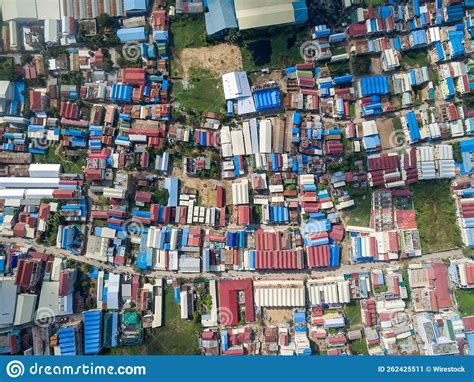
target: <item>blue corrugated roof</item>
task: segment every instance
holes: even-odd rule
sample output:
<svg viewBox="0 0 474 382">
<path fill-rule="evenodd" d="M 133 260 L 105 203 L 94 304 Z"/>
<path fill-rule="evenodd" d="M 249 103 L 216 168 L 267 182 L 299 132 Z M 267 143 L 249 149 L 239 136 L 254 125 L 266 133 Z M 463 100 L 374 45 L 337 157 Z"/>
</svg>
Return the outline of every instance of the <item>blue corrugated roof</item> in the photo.
<svg viewBox="0 0 474 382">
<path fill-rule="evenodd" d="M 137 27 L 135 28 L 124 28 L 117 30 L 117 36 L 120 40 L 122 42 L 143 41 L 146 40 L 146 35 L 145 28 L 143 27 Z"/>
<path fill-rule="evenodd" d="M 178 196 L 179 182 L 177 178 L 165 178 L 165 181 L 164 188 L 168 190 L 169 196 L 168 202 L 168 206 L 173 207 L 177 207 L 178 205 Z"/>
<path fill-rule="evenodd" d="M 308 19 L 308 11 L 307 7 L 306 2 L 305 0 L 299 0 L 298 2 L 294 2 L 293 5 L 295 20 L 295 24 L 300 24 L 305 23 Z"/>
<path fill-rule="evenodd" d="M 254 99 L 257 112 L 260 112 L 273 109 L 276 109 L 280 107 L 280 90 L 277 88 L 273 88 L 271 89 L 266 89 L 258 90 L 253 93 L 253 97 Z"/>
<path fill-rule="evenodd" d="M 207 2 L 208 12 L 205 13 L 205 18 L 206 30 L 209 35 L 213 35 L 223 31 L 227 29 L 234 28 L 238 27 L 237 19 L 235 14 L 234 1 L 232 0 L 208 0 Z"/>
<path fill-rule="evenodd" d="M 124 8 L 126 12 L 143 12 L 147 10 L 148 8 L 148 0 L 124 0 Z"/>
<path fill-rule="evenodd" d="M 362 77 L 360 80 L 360 84 L 361 92 L 363 97 L 367 96 L 376 95 L 389 94 L 389 84 L 387 76 L 370 76 L 368 77 Z"/>
</svg>

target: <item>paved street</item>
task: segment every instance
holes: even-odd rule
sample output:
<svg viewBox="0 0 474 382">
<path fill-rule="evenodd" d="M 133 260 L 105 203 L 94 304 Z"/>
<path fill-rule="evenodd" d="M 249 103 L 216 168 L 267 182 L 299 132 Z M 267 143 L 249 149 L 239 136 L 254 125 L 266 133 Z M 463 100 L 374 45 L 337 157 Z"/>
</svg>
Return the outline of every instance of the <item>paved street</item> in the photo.
<svg viewBox="0 0 474 382">
<path fill-rule="evenodd" d="M 114 266 L 85 257 L 74 255 L 65 250 L 54 247 L 48 247 L 36 244 L 37 243 L 29 244 L 28 240 L 17 238 L 5 238 L 1 237 L 0 242 L 7 244 L 17 244 L 23 247 L 29 247 L 33 248 L 37 251 L 91 265 L 104 270 L 108 270 L 115 273 L 130 274 L 145 274 L 149 277 L 162 278 L 184 277 L 188 279 L 200 278 L 202 277 L 210 279 L 230 278 L 237 279 L 247 278 L 260 279 L 304 279 L 310 277 L 319 278 L 357 272 L 368 271 L 375 269 L 383 269 L 396 266 L 403 266 L 411 262 L 431 261 L 463 257 L 462 250 L 454 250 L 429 254 L 419 257 L 401 261 L 389 262 L 380 262 L 357 264 L 343 264 L 338 268 L 334 270 L 308 270 L 284 272 L 232 271 L 221 273 L 208 273 L 188 274 L 166 271 L 149 271 L 142 273 L 128 266 Z"/>
</svg>

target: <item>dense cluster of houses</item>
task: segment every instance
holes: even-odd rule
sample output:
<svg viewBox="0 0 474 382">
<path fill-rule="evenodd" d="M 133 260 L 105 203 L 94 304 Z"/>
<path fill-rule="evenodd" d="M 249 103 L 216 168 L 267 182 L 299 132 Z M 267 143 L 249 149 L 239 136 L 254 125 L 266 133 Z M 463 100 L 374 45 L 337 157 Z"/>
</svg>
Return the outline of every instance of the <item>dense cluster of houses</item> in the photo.
<svg viewBox="0 0 474 382">
<path fill-rule="evenodd" d="M 170 76 L 170 22 L 178 15 L 204 13 L 208 34 L 217 38 L 230 28 L 250 29 L 272 25 L 304 24 L 309 18 L 305 1 L 284 1 L 278 18 L 274 8 L 237 0 L 215 1 L 177 0 L 171 8 L 164 0 L 80 0 L 77 5 L 63 0 L 3 0 L 3 50 L 25 52 L 7 80 L 0 81 L 0 235 L 5 241 L 0 256 L 0 296 L 9 301 L 0 318 L 0 354 L 96 354 L 118 346 L 142 345 L 146 329 L 163 325 L 164 294 L 171 288 L 182 320 L 194 320 L 196 311 L 204 329 L 198 339 L 202 354 L 251 355 L 261 354 L 308 355 L 317 352 L 331 354 L 466 354 L 474 350 L 474 318 L 460 316 L 450 288 L 474 288 L 474 266 L 471 259 L 451 259 L 451 263 L 421 262 L 344 274 L 336 272 L 342 262 L 353 264 L 398 261 L 422 256 L 421 240 L 409 186 L 421 180 L 451 179 L 457 220 L 465 247 L 474 248 L 474 189 L 467 177 L 474 172 L 474 111 L 465 100 L 473 88 L 474 64 L 470 58 L 474 1 L 417 1 L 363 8 L 356 1 L 346 0 L 352 11 L 350 25 L 332 28 L 322 25 L 311 27 L 311 57 L 303 54 L 302 63 L 281 69 L 280 82 L 271 77 L 254 85 L 245 71 L 234 71 L 222 75 L 225 113 L 204 112 L 191 126 L 173 117 L 174 98 Z M 372 199 L 369 226 L 345 225 L 341 215 L 355 205 L 351 189 L 367 190 Z M 202 304 L 203 289 L 191 282 L 138 276 L 149 272 L 195 277 L 201 273 L 209 277 L 204 286 L 213 304 Z M 332 275 L 294 279 L 276 277 L 281 273 L 301 273 L 330 270 Z M 366 59 L 376 68 L 361 75 L 348 63 Z M 428 62 L 407 64 L 406 59 L 421 52 Z M 86 263 L 96 265 L 86 271 L 67 257 Z M 220 11 L 225 6 L 233 11 L 225 18 Z M 259 277 L 272 271 L 274 278 Z"/>
</svg>

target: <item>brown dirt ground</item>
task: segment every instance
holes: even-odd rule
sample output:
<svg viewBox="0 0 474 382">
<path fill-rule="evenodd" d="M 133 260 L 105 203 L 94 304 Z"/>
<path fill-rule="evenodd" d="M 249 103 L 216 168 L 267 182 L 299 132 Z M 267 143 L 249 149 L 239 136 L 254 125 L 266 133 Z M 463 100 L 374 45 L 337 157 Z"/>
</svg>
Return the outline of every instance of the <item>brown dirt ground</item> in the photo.
<svg viewBox="0 0 474 382">
<path fill-rule="evenodd" d="M 173 169 L 172 176 L 181 179 L 182 185 L 188 187 L 197 189 L 200 201 L 200 206 L 211 207 L 216 207 L 217 204 L 215 186 L 220 185 L 224 187 L 226 194 L 226 203 L 229 204 L 232 202 L 231 181 L 210 179 L 202 179 L 195 177 L 188 177 L 183 175 L 182 168 L 181 166 L 175 166 Z"/>
<path fill-rule="evenodd" d="M 275 325 L 285 324 L 290 320 L 292 320 L 293 316 L 293 309 L 266 309 L 265 311 L 266 321 L 268 324 Z"/>
<path fill-rule="evenodd" d="M 381 119 L 377 121 L 377 126 L 381 141 L 382 149 L 386 150 L 387 149 L 396 148 L 395 144 L 397 140 L 393 138 L 394 130 L 393 123 L 391 119 Z"/>
<path fill-rule="evenodd" d="M 243 67 L 241 52 L 237 46 L 224 44 L 220 44 L 211 47 L 195 48 L 186 48 L 176 53 L 182 70 L 182 75 L 184 79 L 188 79 L 190 68 L 193 67 L 199 67 L 211 70 L 219 76 L 226 73 L 242 69 Z"/>
<path fill-rule="evenodd" d="M 371 60 L 371 68 L 372 74 L 383 74 L 382 63 L 380 58 L 378 57 L 372 57 Z"/>
</svg>

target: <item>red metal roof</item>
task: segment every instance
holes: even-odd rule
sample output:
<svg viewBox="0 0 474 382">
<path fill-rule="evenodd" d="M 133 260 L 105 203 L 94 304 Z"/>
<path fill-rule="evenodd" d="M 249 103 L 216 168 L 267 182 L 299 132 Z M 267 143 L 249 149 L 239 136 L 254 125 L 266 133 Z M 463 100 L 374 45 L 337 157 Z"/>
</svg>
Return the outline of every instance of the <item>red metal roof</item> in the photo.
<svg viewBox="0 0 474 382">
<path fill-rule="evenodd" d="M 438 308 L 447 308 L 452 307 L 453 303 L 451 297 L 448 285 L 447 274 L 447 268 L 445 264 L 441 263 L 435 263 L 431 265 L 434 272 L 434 282 L 436 290 L 435 299 L 436 297 Z"/>
<path fill-rule="evenodd" d="M 358 37 L 365 36 L 367 33 L 367 28 L 365 24 L 350 24 L 347 31 L 349 36 L 352 37 Z"/>
<path fill-rule="evenodd" d="M 415 229 L 417 228 L 416 219 L 416 214 L 415 210 L 398 210 L 394 213 L 396 214 L 396 219 L 397 225 L 399 229 Z"/>
<path fill-rule="evenodd" d="M 474 314 L 473 316 L 469 316 L 462 318 L 464 325 L 465 331 L 466 333 L 474 331 Z"/>
<path fill-rule="evenodd" d="M 40 92 L 37 92 L 33 90 L 30 90 L 30 109 L 33 111 L 39 111 L 43 109 L 42 101 L 42 97 Z"/>
<path fill-rule="evenodd" d="M 218 185 L 216 186 L 216 190 L 217 198 L 216 196 L 217 202 L 217 207 L 220 208 L 225 207 L 225 194 L 224 189 L 222 186 Z"/>
<path fill-rule="evenodd" d="M 122 81 L 129 84 L 136 85 L 144 85 L 146 81 L 146 77 L 145 70 L 144 68 L 126 68 L 122 69 Z"/>
<path fill-rule="evenodd" d="M 135 200 L 139 202 L 149 203 L 150 202 L 152 197 L 152 193 L 150 192 L 137 191 L 135 195 Z"/>
<path fill-rule="evenodd" d="M 254 310 L 253 289 L 252 280 L 248 279 L 242 280 L 223 280 L 219 281 L 219 285 L 220 319 L 222 326 L 234 326 L 238 324 L 239 319 L 237 294 L 239 291 L 243 291 L 245 295 L 245 321 L 250 322 L 254 321 Z"/>
</svg>

